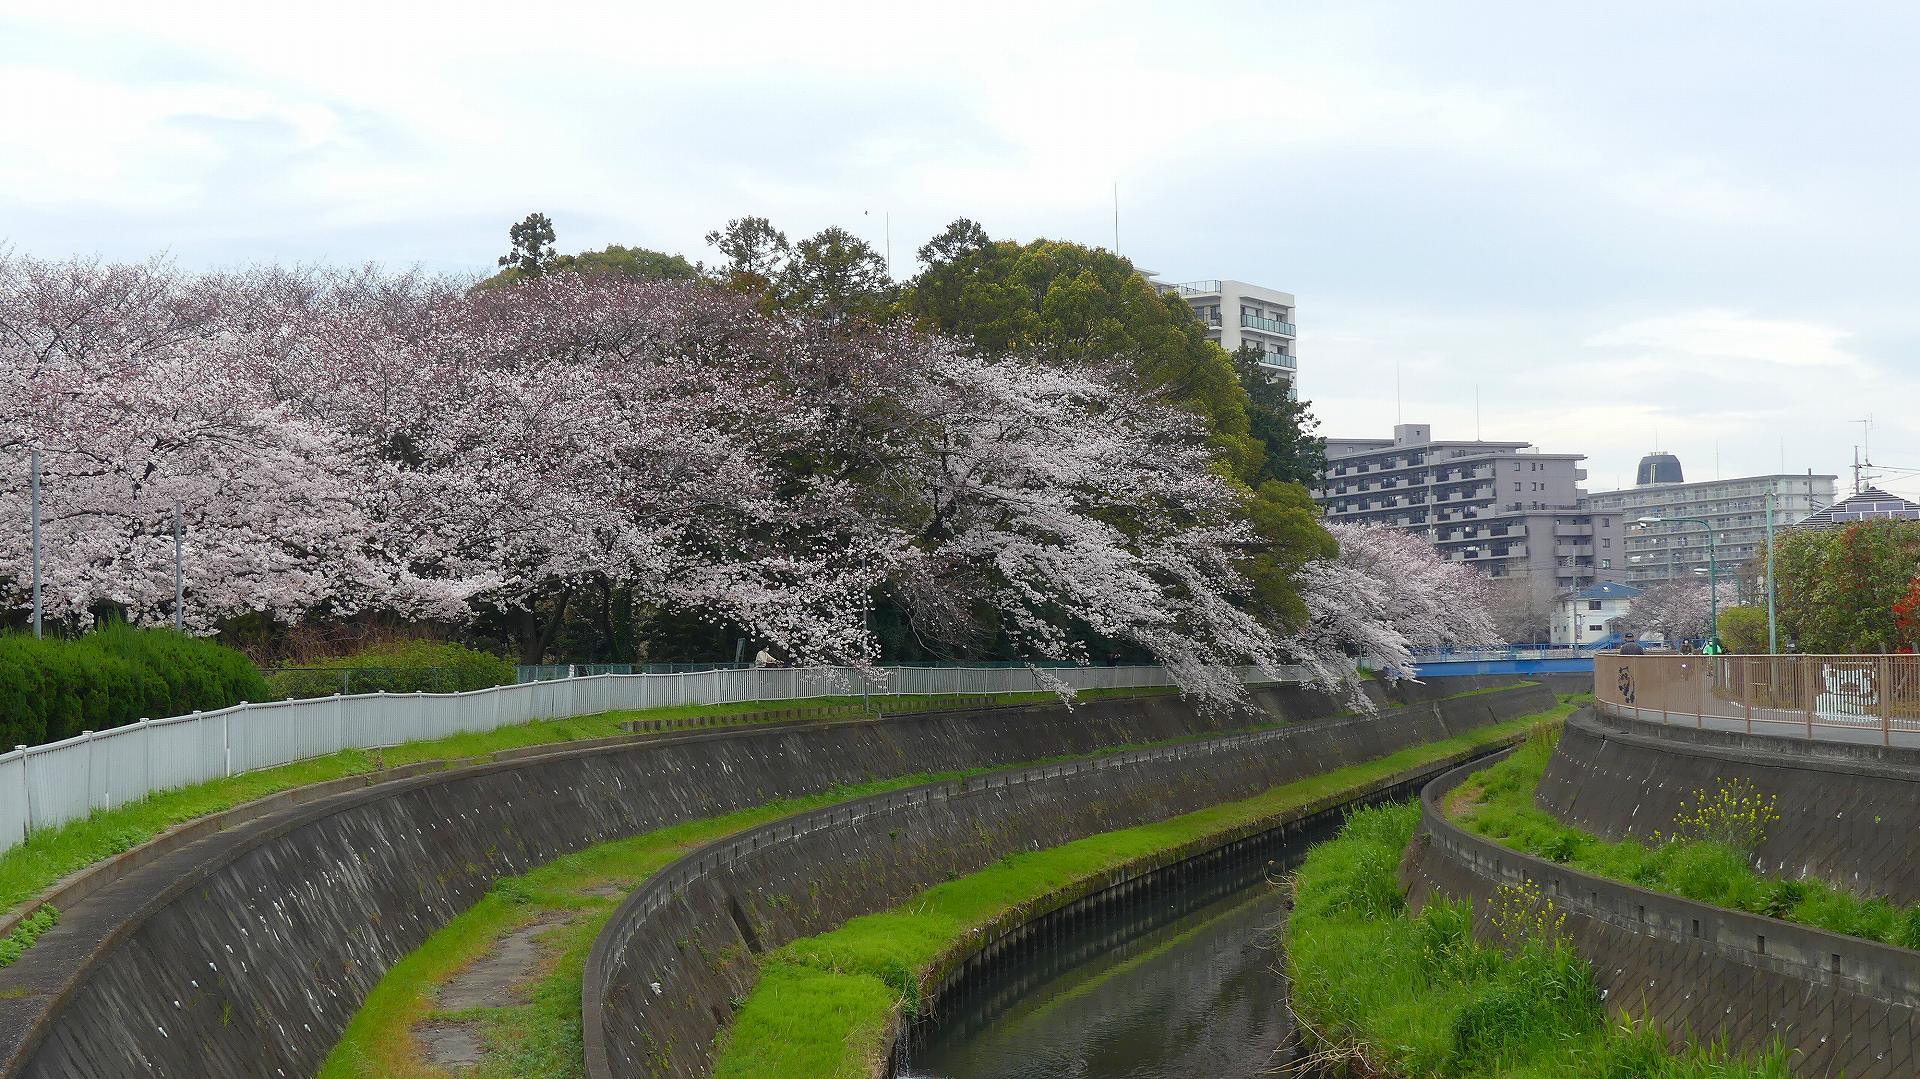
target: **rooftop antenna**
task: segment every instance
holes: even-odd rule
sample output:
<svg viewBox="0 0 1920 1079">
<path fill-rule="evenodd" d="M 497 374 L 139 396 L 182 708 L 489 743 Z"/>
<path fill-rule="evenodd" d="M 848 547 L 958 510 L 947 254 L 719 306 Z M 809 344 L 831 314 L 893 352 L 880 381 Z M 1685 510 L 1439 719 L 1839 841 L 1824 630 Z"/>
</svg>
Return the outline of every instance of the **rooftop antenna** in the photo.
<svg viewBox="0 0 1920 1079">
<path fill-rule="evenodd" d="M 1482 440 L 1481 419 L 1480 386 L 1476 382 L 1475 387 L 1476 442 Z"/>
<path fill-rule="evenodd" d="M 1716 481 L 1722 479 L 1720 457 L 1720 442 L 1716 438 L 1715 445 L 1715 467 Z"/>
<path fill-rule="evenodd" d="M 1396 359 L 1396 425 L 1403 423 L 1401 388 L 1401 362 Z"/>
<path fill-rule="evenodd" d="M 1871 412 L 1865 419 L 1851 421 L 1862 425 L 1863 444 L 1856 447 L 1855 480 L 1855 494 L 1860 493 L 1863 489 L 1863 484 L 1870 484 L 1874 478 L 1872 471 L 1871 458 L 1870 431 L 1873 421 Z"/>
</svg>

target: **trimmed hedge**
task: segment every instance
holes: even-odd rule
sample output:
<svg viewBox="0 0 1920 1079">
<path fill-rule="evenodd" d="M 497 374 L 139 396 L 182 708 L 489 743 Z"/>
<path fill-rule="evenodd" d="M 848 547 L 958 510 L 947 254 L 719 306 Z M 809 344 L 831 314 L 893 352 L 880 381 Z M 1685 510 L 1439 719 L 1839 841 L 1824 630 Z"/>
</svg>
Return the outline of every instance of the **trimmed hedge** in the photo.
<svg viewBox="0 0 1920 1079">
<path fill-rule="evenodd" d="M 336 693 L 411 692 L 455 692 L 512 684 L 516 679 L 516 666 L 499 656 L 447 642 L 412 640 L 379 645 L 350 655 L 323 660 L 302 668 L 276 671 L 268 678 L 275 699 L 328 696 Z"/>
<path fill-rule="evenodd" d="M 243 700 L 269 700 L 269 688 L 258 670 L 240 652 L 169 629 L 138 629 L 115 624 L 75 640 L 14 635 L 0 636 L 0 749 L 60 740 L 87 730 L 102 730 L 149 718 L 160 718 L 230 706 Z"/>
</svg>

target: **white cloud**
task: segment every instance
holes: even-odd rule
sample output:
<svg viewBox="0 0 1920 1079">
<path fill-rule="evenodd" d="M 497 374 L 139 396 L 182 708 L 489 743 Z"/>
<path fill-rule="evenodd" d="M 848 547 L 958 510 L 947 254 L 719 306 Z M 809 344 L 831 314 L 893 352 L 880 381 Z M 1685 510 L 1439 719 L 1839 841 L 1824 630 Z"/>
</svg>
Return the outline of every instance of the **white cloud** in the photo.
<svg viewBox="0 0 1920 1079">
<path fill-rule="evenodd" d="M 1638 320 L 1588 337 L 1584 343 L 1592 347 L 1612 350 L 1659 367 L 1668 364 L 1711 365 L 1725 372 L 1740 372 L 1755 362 L 1792 368 L 1813 367 L 1858 368 L 1861 361 L 1842 345 L 1853 334 L 1842 329 L 1806 321 L 1764 317 L 1738 311 L 1704 310 Z"/>
</svg>

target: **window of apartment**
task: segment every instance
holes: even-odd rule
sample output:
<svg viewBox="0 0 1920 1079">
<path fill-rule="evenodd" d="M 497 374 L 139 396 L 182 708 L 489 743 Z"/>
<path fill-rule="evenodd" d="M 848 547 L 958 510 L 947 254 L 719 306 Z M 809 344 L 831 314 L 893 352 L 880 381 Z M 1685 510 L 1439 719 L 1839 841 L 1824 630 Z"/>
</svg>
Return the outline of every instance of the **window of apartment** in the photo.
<svg viewBox="0 0 1920 1079">
<path fill-rule="evenodd" d="M 1603 537 L 1601 541 L 1601 547 L 1604 549 L 1610 548 L 1610 544 L 1611 540 L 1610 537 Z"/>
<path fill-rule="evenodd" d="M 1601 568 L 1606 569 L 1610 569 L 1612 565 L 1611 559 L 1601 559 Z"/>
<path fill-rule="evenodd" d="M 1598 611 L 1602 609 L 1602 602 L 1598 600 L 1590 600 L 1588 603 L 1588 610 L 1593 611 Z"/>
<path fill-rule="evenodd" d="M 1519 481 L 1514 481 L 1514 491 L 1517 493 L 1522 490 L 1522 483 Z"/>
<path fill-rule="evenodd" d="M 1588 628 L 1590 632 L 1599 632 L 1603 631 L 1603 626 L 1596 624 L 1590 624 Z"/>
</svg>

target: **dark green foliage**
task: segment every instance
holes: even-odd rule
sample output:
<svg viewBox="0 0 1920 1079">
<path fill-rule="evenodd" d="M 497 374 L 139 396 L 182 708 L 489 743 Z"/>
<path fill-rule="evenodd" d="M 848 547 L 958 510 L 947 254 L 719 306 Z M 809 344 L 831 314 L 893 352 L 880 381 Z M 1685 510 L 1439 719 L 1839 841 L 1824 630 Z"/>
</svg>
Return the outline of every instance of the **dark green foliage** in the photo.
<svg viewBox="0 0 1920 1079">
<path fill-rule="evenodd" d="M 0 745 L 35 744 L 67 738 L 86 730 L 102 730 L 147 718 L 161 718 L 226 707 L 244 700 L 268 700 L 267 685 L 256 668 L 238 651 L 168 629 L 136 629 L 117 623 L 73 641 L 20 635 L 0 636 Z"/>
<path fill-rule="evenodd" d="M 496 261 L 499 266 L 515 271 L 524 276 L 537 276 L 550 268 L 556 257 L 554 245 L 556 234 L 551 219 L 544 214 L 535 212 L 510 228 L 511 250 Z"/>
<path fill-rule="evenodd" d="M 1235 367 L 1248 396 L 1248 413 L 1251 435 L 1264 445 L 1264 456 L 1253 484 L 1274 480 L 1314 487 L 1325 467 L 1325 438 L 1317 434 L 1318 422 L 1308 403 L 1295 399 L 1290 380 L 1272 373 L 1260 364 L 1260 351 L 1244 345 L 1232 355 Z"/>
<path fill-rule="evenodd" d="M 1906 641 L 1894 610 L 1920 572 L 1920 521 L 1865 521 L 1834 530 L 1796 529 L 1778 534 L 1774 545 L 1778 620 L 1783 646 L 1792 641 L 1800 652 L 1820 654 L 1888 652 Z"/>
<path fill-rule="evenodd" d="M 514 683 L 517 674 L 514 664 L 496 655 L 449 642 L 410 640 L 379 645 L 349 655 L 326 659 L 299 669 L 275 671 L 270 680 L 275 698 L 328 696 L 336 693 L 407 692 L 458 692 Z"/>
</svg>

